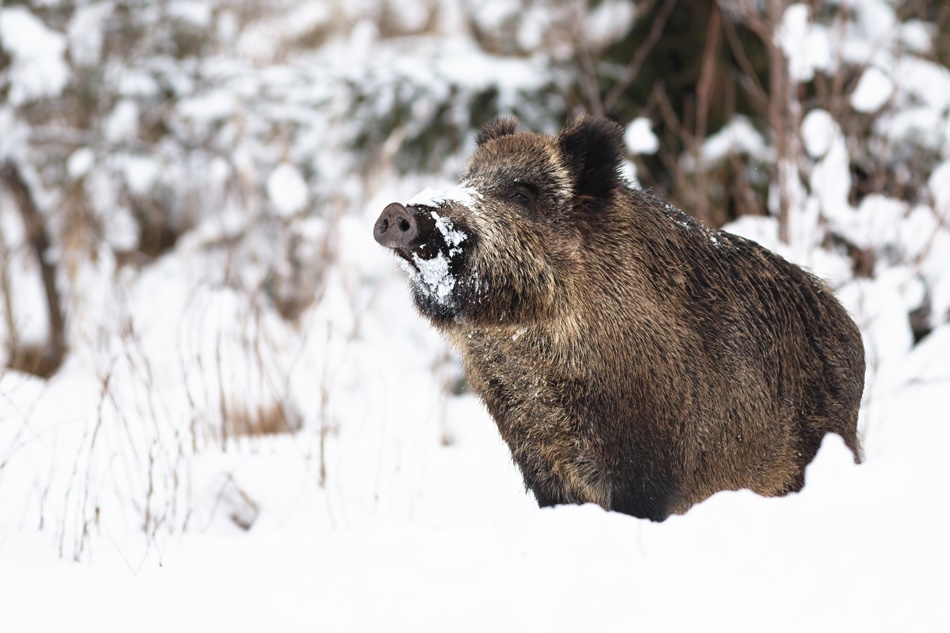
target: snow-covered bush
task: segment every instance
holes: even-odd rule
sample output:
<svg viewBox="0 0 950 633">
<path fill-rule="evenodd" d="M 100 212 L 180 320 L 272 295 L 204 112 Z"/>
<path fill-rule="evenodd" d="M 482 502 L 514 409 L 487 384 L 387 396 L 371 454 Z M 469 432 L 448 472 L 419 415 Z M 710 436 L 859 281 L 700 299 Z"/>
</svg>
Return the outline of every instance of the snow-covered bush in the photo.
<svg viewBox="0 0 950 633">
<path fill-rule="evenodd" d="M 553 130 L 564 119 L 569 41 L 548 34 L 574 27 L 573 17 L 587 15 L 586 3 L 535 2 L 518 50 L 497 51 L 484 35 L 491 30 L 478 6 L 452 0 L 417 0 L 409 3 L 173 1 L 142 4 L 108 0 L 87 5 L 38 2 L 0 8 L 0 160 L 24 185 L 50 247 L 32 251 L 8 182 L 0 186 L 0 253 L 4 316 L 0 329 L 7 365 L 28 371 L 23 349 L 48 347 L 50 314 L 61 312 L 66 351 L 44 373 L 60 370 L 45 387 L 10 372 L 3 376 L 3 393 L 48 403 L 62 383 L 70 385 L 69 414 L 52 404 L 43 422 L 6 400 L 0 434 L 4 457 L 0 484 L 29 480 L 11 506 L 17 515 L 55 526 L 61 554 L 79 557 L 91 532 L 124 522 L 141 526 L 150 539 L 199 523 L 219 505 L 205 502 L 192 476 L 192 456 L 207 450 L 233 450 L 249 435 L 291 432 L 318 443 L 312 458 L 322 484 L 335 457 L 327 447 L 330 436 L 376 409 L 352 401 L 371 362 L 365 359 L 375 328 L 381 283 L 390 273 L 377 252 L 367 257 L 365 222 L 387 199 L 408 195 L 421 177 L 449 178 L 459 167 L 477 126 L 500 113 L 517 114 L 531 128 Z M 435 392 L 457 390 L 458 374 L 440 342 L 425 342 L 417 361 Z M 30 459 L 72 466 L 23 475 Z M 29 425 L 47 451 L 36 458 L 22 432 Z M 42 285 L 37 255 L 52 269 L 49 285 Z M 68 414 L 70 435 L 53 429 Z M 556 57 L 543 55 L 546 45 L 560 48 Z M 607 23 L 599 25 L 604 37 L 615 37 Z M 452 433 L 443 427 L 438 437 L 451 442 Z"/>
<path fill-rule="evenodd" d="M 790 256 L 811 265 L 840 288 L 864 329 L 872 367 L 891 355 L 904 353 L 935 327 L 950 321 L 950 293 L 947 289 L 950 258 L 946 174 L 950 164 L 950 69 L 937 58 L 938 45 L 947 32 L 924 20 L 928 14 L 901 3 L 869 0 L 831 5 L 815 15 L 807 4 L 790 4 L 784 11 L 774 37 L 786 60 L 787 99 L 784 120 L 789 134 L 777 164 L 780 176 L 769 190 L 769 206 Z M 778 209 L 788 207 L 784 219 Z"/>
</svg>

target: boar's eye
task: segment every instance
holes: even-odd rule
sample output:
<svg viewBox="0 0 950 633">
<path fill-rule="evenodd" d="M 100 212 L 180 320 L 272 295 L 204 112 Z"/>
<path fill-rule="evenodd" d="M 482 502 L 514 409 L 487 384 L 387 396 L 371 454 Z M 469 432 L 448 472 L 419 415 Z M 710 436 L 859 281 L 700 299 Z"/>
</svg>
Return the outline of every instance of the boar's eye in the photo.
<svg viewBox="0 0 950 633">
<path fill-rule="evenodd" d="M 509 192 L 507 196 L 508 200 L 523 206 L 529 206 L 534 200 L 536 196 L 536 192 L 524 185 L 515 185 Z"/>
</svg>

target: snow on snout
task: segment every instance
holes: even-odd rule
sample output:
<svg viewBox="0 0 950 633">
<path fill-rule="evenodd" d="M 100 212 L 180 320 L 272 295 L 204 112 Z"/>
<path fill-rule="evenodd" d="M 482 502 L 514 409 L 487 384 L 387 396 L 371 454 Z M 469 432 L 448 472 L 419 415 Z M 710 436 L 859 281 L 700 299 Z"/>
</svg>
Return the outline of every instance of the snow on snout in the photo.
<svg viewBox="0 0 950 633">
<path fill-rule="evenodd" d="M 426 295 L 433 298 L 442 305 L 449 305 L 452 301 L 451 293 L 456 284 L 456 278 L 451 274 L 449 259 L 440 251 L 436 256 L 430 259 L 424 259 L 413 253 L 412 257 L 415 268 L 403 260 L 403 267 L 417 287 Z"/>
<path fill-rule="evenodd" d="M 456 254 L 460 251 L 459 244 L 467 238 L 467 234 L 460 230 L 455 229 L 454 225 L 450 219 L 441 216 L 436 212 L 432 210 L 431 215 L 435 221 L 436 227 L 442 235 L 446 244 L 449 248 L 449 255 L 452 256 Z"/>
<path fill-rule="evenodd" d="M 443 305 L 449 305 L 453 302 L 452 293 L 457 281 L 451 270 L 451 261 L 462 252 L 461 244 L 469 237 L 464 231 L 457 229 L 450 218 L 442 216 L 436 211 L 430 211 L 431 215 L 444 243 L 434 257 L 426 259 L 414 253 L 412 257 L 414 267 L 405 262 L 403 266 L 416 286 L 425 294 Z M 407 206 L 421 206 L 432 207 L 439 206 L 448 199 L 465 205 L 472 200 L 470 191 L 459 187 L 449 192 L 441 192 L 428 188 L 407 202 Z"/>
<path fill-rule="evenodd" d="M 445 191 L 428 187 L 411 198 L 406 204 L 406 206 L 415 206 L 438 207 L 447 202 L 455 202 L 474 212 L 475 202 L 476 198 L 482 198 L 482 195 L 474 188 L 457 185 Z"/>
</svg>

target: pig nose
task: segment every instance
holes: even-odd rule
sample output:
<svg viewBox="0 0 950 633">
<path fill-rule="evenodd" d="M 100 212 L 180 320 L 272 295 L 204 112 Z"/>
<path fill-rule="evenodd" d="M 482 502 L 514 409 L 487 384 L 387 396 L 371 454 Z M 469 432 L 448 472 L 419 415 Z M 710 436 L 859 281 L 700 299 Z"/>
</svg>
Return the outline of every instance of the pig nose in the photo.
<svg viewBox="0 0 950 633">
<path fill-rule="evenodd" d="M 412 214 L 401 203 L 391 203 L 384 208 L 374 227 L 374 238 L 380 245 L 394 249 L 407 247 L 418 234 L 418 225 Z"/>
</svg>

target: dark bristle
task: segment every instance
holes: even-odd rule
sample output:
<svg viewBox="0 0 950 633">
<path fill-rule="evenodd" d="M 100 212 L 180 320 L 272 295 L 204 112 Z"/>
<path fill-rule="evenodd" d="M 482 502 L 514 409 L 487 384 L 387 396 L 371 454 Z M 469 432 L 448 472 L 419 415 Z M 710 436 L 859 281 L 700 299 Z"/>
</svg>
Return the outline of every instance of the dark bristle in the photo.
<svg viewBox="0 0 950 633">
<path fill-rule="evenodd" d="M 575 197 L 579 198 L 607 200 L 621 183 L 620 168 L 624 156 L 623 131 L 620 125 L 610 120 L 583 115 L 576 119 L 558 135 L 557 141 L 566 164 L 575 175 Z"/>
</svg>

